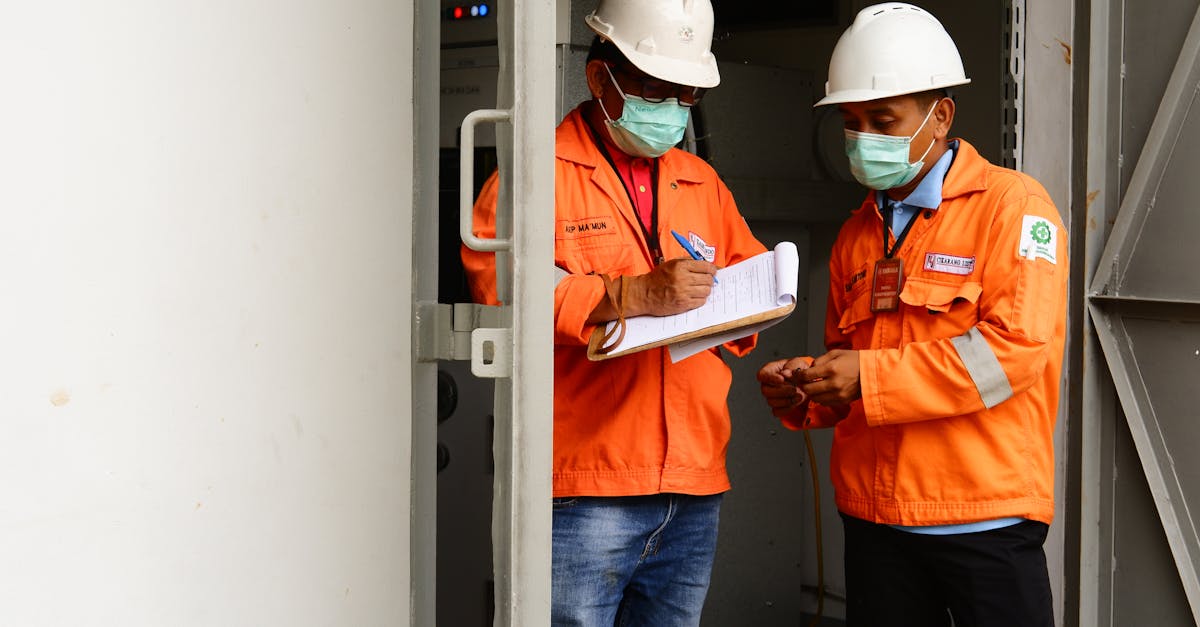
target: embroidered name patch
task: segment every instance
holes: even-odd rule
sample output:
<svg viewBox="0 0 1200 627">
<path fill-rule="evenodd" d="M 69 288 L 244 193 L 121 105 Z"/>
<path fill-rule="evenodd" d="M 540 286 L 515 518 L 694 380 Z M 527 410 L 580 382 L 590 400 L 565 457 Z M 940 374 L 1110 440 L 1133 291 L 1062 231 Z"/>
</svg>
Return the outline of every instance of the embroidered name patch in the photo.
<svg viewBox="0 0 1200 627">
<path fill-rule="evenodd" d="M 972 273 L 975 265 L 975 257 L 965 257 L 931 252 L 925 254 L 924 270 L 958 275 L 968 275 Z"/>
<path fill-rule="evenodd" d="M 848 282 L 845 284 L 844 288 L 846 293 L 849 293 L 858 282 L 865 278 L 866 274 L 866 269 L 860 270 L 850 277 Z"/>
<path fill-rule="evenodd" d="M 715 260 L 715 247 L 708 244 L 696 233 L 688 231 L 688 239 L 693 248 L 707 261 L 711 263 Z"/>
<path fill-rule="evenodd" d="M 1023 219 L 1021 234 L 1017 256 L 1031 260 L 1041 258 L 1056 265 L 1057 243 L 1057 226 L 1044 217 L 1025 215 Z"/>
<path fill-rule="evenodd" d="M 558 220 L 556 238 L 561 239 L 572 239 L 607 234 L 615 232 L 614 226 L 610 222 L 611 218 L 607 216 L 599 216 L 601 217 L 584 218 L 572 220 Z"/>
</svg>

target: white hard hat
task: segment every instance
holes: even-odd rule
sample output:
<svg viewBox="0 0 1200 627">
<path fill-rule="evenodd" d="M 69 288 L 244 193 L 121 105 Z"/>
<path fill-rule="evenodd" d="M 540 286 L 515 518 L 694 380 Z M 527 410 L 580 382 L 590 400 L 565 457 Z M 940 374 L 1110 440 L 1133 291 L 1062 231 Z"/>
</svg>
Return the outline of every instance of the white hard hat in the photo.
<svg viewBox="0 0 1200 627">
<path fill-rule="evenodd" d="M 937 19 L 920 7 L 898 2 L 889 2 L 868 7 L 860 11 L 851 25 L 841 36 L 832 53 L 825 96 L 815 106 L 853 102 L 862 102 L 899 95 L 916 93 L 968 83 L 959 53 L 953 41 Z"/>
<path fill-rule="evenodd" d="M 718 85 L 720 80 L 715 58 L 710 49 L 714 23 L 713 9 L 710 0 L 601 0 L 596 9 L 584 19 L 587 25 L 600 36 L 613 42 L 629 61 L 645 73 L 657 78 L 686 86 L 710 88 Z"/>
</svg>

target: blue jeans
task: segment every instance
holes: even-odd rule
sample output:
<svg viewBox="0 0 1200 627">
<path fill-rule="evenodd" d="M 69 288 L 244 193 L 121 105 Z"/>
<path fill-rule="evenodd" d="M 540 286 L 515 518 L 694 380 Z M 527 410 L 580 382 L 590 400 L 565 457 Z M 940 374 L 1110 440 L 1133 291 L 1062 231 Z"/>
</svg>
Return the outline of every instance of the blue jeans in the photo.
<svg viewBox="0 0 1200 627">
<path fill-rule="evenodd" d="M 579 497 L 554 499 L 553 510 L 552 581 L 552 624 L 556 626 L 590 627 L 637 626 L 671 627 L 698 626 L 709 583 L 716 545 L 721 495 L 701 496 L 662 494 L 632 497 Z"/>
</svg>

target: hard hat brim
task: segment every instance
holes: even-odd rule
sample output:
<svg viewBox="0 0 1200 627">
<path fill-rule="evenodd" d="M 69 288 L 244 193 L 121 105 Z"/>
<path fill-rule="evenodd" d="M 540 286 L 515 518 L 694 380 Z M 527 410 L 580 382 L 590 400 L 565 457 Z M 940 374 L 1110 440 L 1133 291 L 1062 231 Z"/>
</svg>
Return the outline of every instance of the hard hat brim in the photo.
<svg viewBox="0 0 1200 627">
<path fill-rule="evenodd" d="M 969 78 L 956 81 L 952 81 L 930 85 L 926 88 L 918 90 L 911 89 L 894 91 L 888 90 L 860 89 L 847 89 L 834 92 L 826 96 L 812 106 L 816 107 L 847 103 L 865 102 L 898 96 L 919 93 L 926 91 L 946 88 L 971 83 Z"/>
<path fill-rule="evenodd" d="M 663 57 L 643 54 L 619 44 L 617 46 L 630 62 L 643 72 L 658 79 L 669 81 L 680 85 L 704 88 L 713 88 L 720 84 L 719 72 L 714 55 L 709 55 L 707 62 L 697 63 L 691 63 Z"/>
</svg>

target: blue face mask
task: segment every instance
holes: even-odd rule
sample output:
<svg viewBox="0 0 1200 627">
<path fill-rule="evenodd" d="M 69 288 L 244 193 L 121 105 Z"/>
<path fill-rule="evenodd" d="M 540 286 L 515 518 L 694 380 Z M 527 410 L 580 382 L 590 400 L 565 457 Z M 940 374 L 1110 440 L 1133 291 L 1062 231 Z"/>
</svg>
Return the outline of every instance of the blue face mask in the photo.
<svg viewBox="0 0 1200 627">
<path fill-rule="evenodd" d="M 913 180 L 923 167 L 923 160 L 934 145 L 934 140 L 917 161 L 912 163 L 908 161 L 911 142 L 925 125 L 937 105 L 936 101 L 927 114 L 921 125 L 911 137 L 901 137 L 845 130 L 845 141 L 846 153 L 849 159 L 851 172 L 856 180 L 868 188 L 881 191 L 903 186 Z"/>
<path fill-rule="evenodd" d="M 676 98 L 668 98 L 658 103 L 653 103 L 634 95 L 627 95 L 619 88 L 612 71 L 605 65 L 613 84 L 624 101 L 623 111 L 619 119 L 613 120 L 604 107 L 602 100 L 598 100 L 606 118 L 610 136 L 617 147 L 627 154 L 638 157 L 657 158 L 681 141 L 685 131 L 689 114 L 688 108 L 681 106 Z"/>
</svg>

